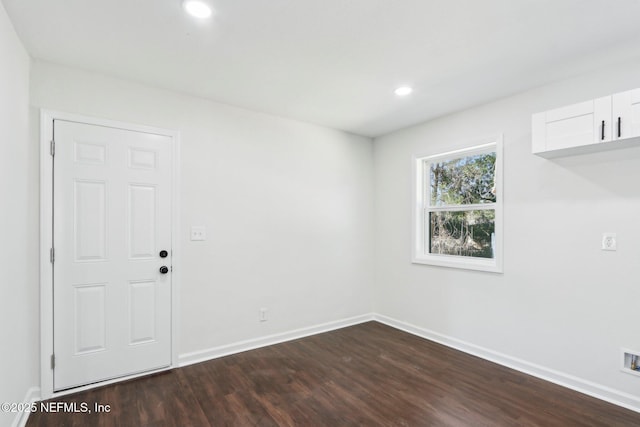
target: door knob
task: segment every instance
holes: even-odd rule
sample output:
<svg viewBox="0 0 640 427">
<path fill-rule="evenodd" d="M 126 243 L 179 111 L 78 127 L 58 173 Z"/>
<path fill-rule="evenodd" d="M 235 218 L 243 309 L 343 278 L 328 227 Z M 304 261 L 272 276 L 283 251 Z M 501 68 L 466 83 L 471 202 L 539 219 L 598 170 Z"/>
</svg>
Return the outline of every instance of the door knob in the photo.
<svg viewBox="0 0 640 427">
<path fill-rule="evenodd" d="M 159 256 L 162 258 L 166 258 L 168 256 L 168 252 L 166 250 L 162 250 L 159 252 Z"/>
<path fill-rule="evenodd" d="M 169 268 L 166 266 L 161 266 L 159 270 L 161 274 L 167 274 L 169 272 Z"/>
</svg>

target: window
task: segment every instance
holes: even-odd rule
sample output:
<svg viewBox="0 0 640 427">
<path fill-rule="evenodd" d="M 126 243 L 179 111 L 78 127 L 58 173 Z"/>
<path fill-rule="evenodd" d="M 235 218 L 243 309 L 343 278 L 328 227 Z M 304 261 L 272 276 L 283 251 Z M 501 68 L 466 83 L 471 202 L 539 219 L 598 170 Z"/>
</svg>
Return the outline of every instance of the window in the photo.
<svg viewBox="0 0 640 427">
<path fill-rule="evenodd" d="M 502 272 L 502 142 L 500 137 L 489 143 L 451 152 L 435 155 L 415 158 L 415 172 L 414 179 L 416 184 L 415 199 L 413 262 L 451 267 L 498 272 Z"/>
</svg>

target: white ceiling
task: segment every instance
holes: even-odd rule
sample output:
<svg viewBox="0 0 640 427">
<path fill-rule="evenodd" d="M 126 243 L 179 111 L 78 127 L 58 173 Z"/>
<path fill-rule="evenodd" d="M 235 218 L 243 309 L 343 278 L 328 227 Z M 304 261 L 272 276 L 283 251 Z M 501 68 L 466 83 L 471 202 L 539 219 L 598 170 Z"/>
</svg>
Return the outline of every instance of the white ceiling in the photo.
<svg viewBox="0 0 640 427">
<path fill-rule="evenodd" d="M 381 135 L 425 120 L 629 58 L 640 56 L 640 0 L 209 0 L 217 12 L 213 18 L 202 22 L 186 15 L 177 0 L 2 0 L 15 28 L 32 57 L 108 74 L 263 112 L 284 116 L 369 136 Z M 392 92 L 400 84 L 414 85 L 414 94 L 398 99 Z"/>
</svg>

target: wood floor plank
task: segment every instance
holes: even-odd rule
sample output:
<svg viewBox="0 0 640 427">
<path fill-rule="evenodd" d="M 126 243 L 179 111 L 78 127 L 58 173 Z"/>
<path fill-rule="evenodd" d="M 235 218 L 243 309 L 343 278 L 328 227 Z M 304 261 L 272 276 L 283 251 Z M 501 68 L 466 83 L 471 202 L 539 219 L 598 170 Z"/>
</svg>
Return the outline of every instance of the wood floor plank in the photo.
<svg viewBox="0 0 640 427">
<path fill-rule="evenodd" d="M 71 404 L 87 404 L 92 410 L 95 404 L 111 405 L 109 413 L 31 413 L 27 427 L 98 426 L 102 427 L 229 426 L 441 426 L 563 426 L 607 427 L 640 426 L 640 414 L 590 397 L 406 333 L 375 322 L 363 324 L 197 364 L 154 375 L 70 395 L 54 400 Z"/>
</svg>

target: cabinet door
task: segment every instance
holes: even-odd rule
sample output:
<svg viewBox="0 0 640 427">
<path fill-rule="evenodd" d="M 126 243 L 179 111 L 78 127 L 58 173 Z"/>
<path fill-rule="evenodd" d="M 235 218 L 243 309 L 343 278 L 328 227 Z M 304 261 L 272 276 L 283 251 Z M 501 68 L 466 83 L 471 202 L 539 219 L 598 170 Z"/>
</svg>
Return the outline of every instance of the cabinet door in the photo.
<svg viewBox="0 0 640 427">
<path fill-rule="evenodd" d="M 635 89 L 613 95 L 613 139 L 622 139 L 640 136 L 640 89 Z"/>
<path fill-rule="evenodd" d="M 533 153 L 558 150 L 610 141 L 612 136 L 611 117 L 611 96 L 574 104 L 533 115 Z"/>
</svg>

